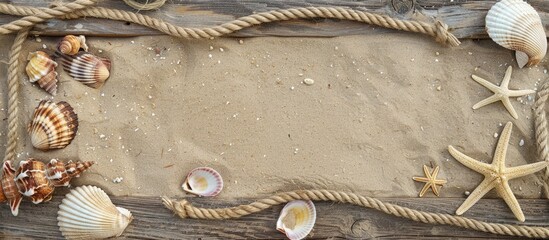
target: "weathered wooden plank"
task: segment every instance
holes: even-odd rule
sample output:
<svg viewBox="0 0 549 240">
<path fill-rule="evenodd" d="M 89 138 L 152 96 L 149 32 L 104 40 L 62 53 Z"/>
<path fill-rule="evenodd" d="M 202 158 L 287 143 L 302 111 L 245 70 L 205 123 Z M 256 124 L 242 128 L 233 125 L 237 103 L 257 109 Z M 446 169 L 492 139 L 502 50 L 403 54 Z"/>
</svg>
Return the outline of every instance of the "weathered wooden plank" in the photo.
<svg viewBox="0 0 549 240">
<path fill-rule="evenodd" d="M 160 197 L 113 197 L 113 202 L 132 211 L 135 219 L 122 237 L 136 239 L 174 239 L 217 238 L 221 239 L 236 238 L 281 239 L 285 237 L 275 230 L 276 220 L 282 206 L 278 206 L 240 219 L 220 221 L 188 219 L 180 219 L 162 206 Z M 318 203 L 316 203 L 318 218 L 311 237 L 323 239 L 328 238 L 362 239 L 369 238 L 431 238 L 436 239 L 449 236 L 457 238 L 509 238 L 504 236 L 500 236 L 449 226 L 424 224 L 392 216 L 373 210 L 347 204 Z M 68 192 L 64 190 L 58 193 L 50 203 L 35 205 L 25 201 L 20 208 L 20 216 L 12 217 L 7 205 L 0 206 L 0 238 L 62 238 L 57 228 L 56 213 L 64 193 Z M 518 223 L 501 199 L 483 199 L 467 212 L 466 216 L 485 221 L 514 224 Z M 426 199 L 404 198 L 387 198 L 382 200 L 415 209 L 452 214 L 464 199 Z M 527 218 L 526 224 L 549 227 L 549 206 L 546 199 L 524 199 L 519 201 Z M 191 198 L 191 202 L 198 206 L 207 207 L 225 207 L 249 203 L 255 199 L 242 199 L 232 200 L 209 198 Z"/>
<path fill-rule="evenodd" d="M 201 0 L 172 0 L 158 10 L 142 12 L 152 17 L 156 17 L 180 26 L 191 27 L 203 27 L 217 25 L 247 15 L 258 12 L 296 7 L 321 6 L 339 6 L 391 15 L 403 19 L 418 19 L 420 15 L 425 15 L 443 20 L 458 38 L 483 38 L 487 36 L 484 30 L 484 20 L 487 10 L 497 1 L 489 0 L 466 1 L 462 0 L 447 1 L 429 0 L 370 0 L 358 1 L 346 0 L 342 1 L 324 0 L 258 0 L 254 1 L 228 0 L 205 1 Z M 388 32 L 376 26 L 374 32 L 369 25 L 355 22 L 325 19 L 312 19 L 280 22 L 267 24 L 242 30 L 231 35 L 237 37 L 268 36 L 319 36 L 326 37 L 361 34 L 376 34 Z M 38 25 L 34 28 L 33 33 L 43 35 L 64 35 L 70 33 L 83 33 L 96 36 L 129 36 L 162 34 L 157 31 L 133 24 L 129 24 L 107 20 L 90 18 L 83 20 L 69 20 L 65 21 L 53 20 Z M 547 31 L 549 32 L 549 1 L 543 0 L 532 0 L 528 2 L 538 10 Z M 14 4 L 46 7 L 50 1 L 15 0 L 0 0 L 0 2 L 9 2 Z M 121 1 L 101 1 L 98 6 L 134 11 Z M 9 16 L 0 15 L 0 25 L 16 19 Z M 412 6 L 411 1 L 416 14 L 406 10 L 406 6 Z"/>
</svg>

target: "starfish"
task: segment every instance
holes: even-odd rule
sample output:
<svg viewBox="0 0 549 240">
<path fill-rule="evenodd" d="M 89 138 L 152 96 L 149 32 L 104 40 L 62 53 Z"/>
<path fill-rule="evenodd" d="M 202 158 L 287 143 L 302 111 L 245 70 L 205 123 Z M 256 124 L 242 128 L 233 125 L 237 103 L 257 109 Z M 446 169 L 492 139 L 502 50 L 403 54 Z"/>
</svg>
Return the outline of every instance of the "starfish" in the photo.
<svg viewBox="0 0 549 240">
<path fill-rule="evenodd" d="M 503 104 L 510 114 L 516 119 L 518 119 L 518 116 L 510 101 L 509 97 L 518 97 L 536 92 L 533 90 L 510 90 L 508 87 L 511 76 L 512 71 L 512 67 L 510 65 L 506 71 L 505 75 L 499 87 L 490 82 L 482 78 L 472 74 L 472 78 L 477 82 L 487 88 L 495 94 L 477 103 L 473 107 L 474 110 L 479 108 L 498 101 L 502 101 Z"/>
<path fill-rule="evenodd" d="M 503 130 L 495 150 L 493 160 L 491 164 L 484 163 L 476 160 L 460 152 L 450 145 L 447 149 L 454 158 L 467 167 L 475 171 L 484 175 L 484 179 L 469 196 L 456 211 L 457 216 L 463 214 L 477 202 L 487 193 L 494 188 L 498 194 L 506 203 L 519 221 L 524 222 L 525 218 L 520 206 L 509 185 L 508 181 L 513 179 L 522 177 L 539 171 L 547 167 L 547 162 L 544 161 L 515 167 L 506 167 L 505 164 L 506 153 L 512 130 L 512 123 L 508 121 Z"/>
<path fill-rule="evenodd" d="M 430 173 L 429 168 L 425 165 L 424 164 L 423 169 L 426 177 L 413 177 L 413 180 L 416 181 L 425 183 L 424 187 L 422 189 L 419 194 L 419 197 L 423 197 L 423 196 L 427 191 L 430 187 L 434 193 L 438 198 L 439 194 L 439 190 L 436 185 L 440 185 L 442 187 L 443 183 L 444 184 L 448 182 L 445 180 L 436 179 L 437 176 L 439 171 L 439 166 L 435 167 L 432 173 Z"/>
</svg>

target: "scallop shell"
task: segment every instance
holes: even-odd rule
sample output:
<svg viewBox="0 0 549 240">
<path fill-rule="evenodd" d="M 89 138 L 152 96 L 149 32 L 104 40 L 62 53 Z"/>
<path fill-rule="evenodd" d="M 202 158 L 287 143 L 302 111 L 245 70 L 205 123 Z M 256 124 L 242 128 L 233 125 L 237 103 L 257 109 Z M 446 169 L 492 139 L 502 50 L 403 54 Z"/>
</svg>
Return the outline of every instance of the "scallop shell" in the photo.
<svg viewBox="0 0 549 240">
<path fill-rule="evenodd" d="M 62 63 L 64 70 L 68 72 L 68 74 L 76 80 L 85 84 L 93 88 L 97 88 L 101 87 L 110 75 L 111 62 L 109 59 L 101 58 L 88 53 L 84 53 L 76 56 L 71 56 L 63 55 Z"/>
<path fill-rule="evenodd" d="M 545 31 L 540 18 L 535 9 L 527 3 L 521 0 L 502 0 L 494 5 L 488 12 L 486 19 L 486 29 L 489 35 L 495 42 L 504 47 L 516 51 L 517 62 L 520 67 L 537 65 L 545 56 L 547 49 L 547 41 Z"/>
<path fill-rule="evenodd" d="M 29 60 L 26 67 L 26 72 L 28 76 L 31 83 L 37 82 L 41 88 L 45 90 L 52 95 L 56 95 L 57 91 L 57 76 L 58 74 L 55 70 L 58 64 L 52 60 L 50 56 L 44 52 L 40 51 L 29 53 L 27 60 Z"/>
<path fill-rule="evenodd" d="M 63 101 L 56 103 L 46 100 L 42 100 L 36 108 L 32 120 L 29 124 L 27 129 L 30 135 L 31 140 L 34 147 L 43 150 L 58 149 L 66 147 L 75 137 L 78 127 L 78 118 L 72 107 L 68 103 Z"/>
<path fill-rule="evenodd" d="M 204 196 L 208 197 L 215 196 L 219 194 L 223 188 L 223 180 L 221 176 L 218 172 L 211 168 L 205 167 L 200 167 L 192 170 L 188 175 L 185 181 L 182 186 L 183 190 L 190 193 L 200 196 Z"/>
<path fill-rule="evenodd" d="M 81 35 L 77 37 L 73 35 L 66 35 L 59 43 L 57 49 L 60 53 L 70 55 L 74 55 L 78 53 L 81 47 L 84 51 L 88 52 L 88 46 L 86 45 L 86 41 L 85 36 Z"/>
<path fill-rule="evenodd" d="M 70 239 L 101 239 L 120 236 L 133 219 L 131 212 L 126 209 L 120 207 L 116 207 L 111 201 L 107 194 L 100 188 L 93 186 L 83 186 L 74 189 L 64 198 L 59 206 L 58 216 L 57 218 L 59 228 L 65 238 Z"/>
<path fill-rule="evenodd" d="M 302 239 L 306 237 L 312 230 L 314 226 L 316 219 L 316 212 L 315 207 L 312 201 L 295 200 L 288 203 L 285 206 L 282 210 L 277 223 L 277 230 L 285 234 L 291 240 Z"/>
</svg>

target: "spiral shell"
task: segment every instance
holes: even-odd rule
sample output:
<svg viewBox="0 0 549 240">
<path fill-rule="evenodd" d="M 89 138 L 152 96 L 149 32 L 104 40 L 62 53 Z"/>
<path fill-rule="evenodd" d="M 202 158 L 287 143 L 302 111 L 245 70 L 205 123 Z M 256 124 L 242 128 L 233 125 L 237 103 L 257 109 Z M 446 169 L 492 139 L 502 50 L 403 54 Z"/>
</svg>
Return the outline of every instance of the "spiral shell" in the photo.
<svg viewBox="0 0 549 240">
<path fill-rule="evenodd" d="M 45 165 L 43 162 L 34 160 L 35 159 L 28 159 L 30 160 L 20 162 L 20 166 L 16 173 L 15 182 L 19 191 L 23 196 L 30 197 L 33 203 L 37 204 L 42 202 L 46 202 L 51 200 L 54 189 L 54 185 L 48 180 L 45 169 Z"/>
<path fill-rule="evenodd" d="M 43 150 L 58 149 L 66 147 L 75 137 L 78 127 L 78 118 L 72 107 L 67 103 L 63 101 L 56 103 L 46 100 L 42 100 L 36 108 L 32 120 L 28 125 L 27 129 L 30 135 L 31 140 L 34 147 Z"/>
<path fill-rule="evenodd" d="M 537 65 L 545 56 L 547 49 L 547 41 L 545 31 L 540 18 L 535 9 L 527 3 L 521 0 L 502 0 L 494 5 L 488 12 L 486 18 L 486 29 L 489 35 L 495 42 L 504 47 L 516 51 L 516 57 L 519 68 L 520 67 Z"/>
<path fill-rule="evenodd" d="M 281 213 L 277 222 L 277 230 L 285 234 L 291 240 L 303 239 L 311 232 L 314 226 L 316 219 L 316 212 L 315 207 L 312 201 L 295 200 L 286 204 Z"/>
<path fill-rule="evenodd" d="M 3 169 L 3 173 L 2 178 L 0 183 L 1 187 L 0 196 L 1 194 L 0 202 L 8 201 L 11 211 L 14 216 L 18 216 L 18 209 L 22 199 L 22 196 L 17 187 L 14 180 L 15 176 L 15 170 L 10 160 L 4 161 Z"/>
<path fill-rule="evenodd" d="M 44 52 L 40 51 L 29 53 L 27 60 L 29 60 L 26 66 L 26 72 L 28 76 L 31 83 L 37 82 L 40 87 L 45 90 L 52 95 L 56 95 L 57 91 L 57 76 L 58 74 L 55 70 L 58 64 L 50 58 L 50 56 Z"/>
<path fill-rule="evenodd" d="M 68 74 L 76 80 L 93 88 L 97 88 L 101 87 L 110 75 L 111 61 L 105 58 L 101 58 L 94 55 L 88 53 L 84 53 L 76 56 L 71 56 L 63 55 L 62 63 L 64 70 L 68 72 Z"/>
<path fill-rule="evenodd" d="M 92 166 L 95 162 L 88 161 L 84 162 L 77 161 L 77 162 L 70 161 L 65 164 L 63 162 L 53 159 L 46 165 L 46 173 L 47 177 L 52 183 L 56 187 L 69 186 L 69 183 L 72 178 L 79 177 L 81 173 L 85 171 Z"/>
<path fill-rule="evenodd" d="M 99 188 L 94 186 L 83 186 L 72 190 L 62 201 L 59 207 L 58 215 L 57 219 L 59 228 L 65 238 L 70 239 L 101 239 L 120 236 L 133 219 L 132 214 L 126 209 L 120 207 L 116 207 L 105 192 Z"/>
<path fill-rule="evenodd" d="M 78 53 L 81 47 L 84 51 L 88 52 L 88 46 L 86 45 L 86 41 L 85 36 L 81 35 L 77 37 L 73 35 L 66 35 L 59 43 L 57 49 L 60 53 L 68 55 L 74 55 Z"/>
<path fill-rule="evenodd" d="M 190 193 L 200 196 L 204 196 L 208 197 L 215 196 L 219 194 L 223 188 L 223 180 L 221 176 L 218 172 L 211 168 L 205 167 L 200 167 L 192 170 L 188 175 L 185 181 L 182 186 L 183 190 Z"/>
</svg>

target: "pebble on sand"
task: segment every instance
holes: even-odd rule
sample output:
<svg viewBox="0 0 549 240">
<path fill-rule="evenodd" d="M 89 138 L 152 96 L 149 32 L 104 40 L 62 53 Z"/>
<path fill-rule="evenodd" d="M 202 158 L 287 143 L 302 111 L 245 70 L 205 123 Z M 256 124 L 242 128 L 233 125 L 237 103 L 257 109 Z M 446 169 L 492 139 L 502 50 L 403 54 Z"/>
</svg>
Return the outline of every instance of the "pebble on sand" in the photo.
<svg viewBox="0 0 549 240">
<path fill-rule="evenodd" d="M 303 81 L 304 84 L 308 85 L 312 85 L 314 84 L 314 80 L 310 78 L 305 78 Z"/>
</svg>

